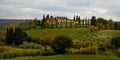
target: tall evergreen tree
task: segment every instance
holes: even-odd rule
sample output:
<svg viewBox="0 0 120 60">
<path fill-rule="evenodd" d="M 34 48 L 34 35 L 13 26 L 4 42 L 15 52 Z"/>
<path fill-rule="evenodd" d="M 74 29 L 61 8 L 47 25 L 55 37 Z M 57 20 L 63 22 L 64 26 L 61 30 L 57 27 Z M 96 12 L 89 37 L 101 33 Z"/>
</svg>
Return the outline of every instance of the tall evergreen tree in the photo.
<svg viewBox="0 0 120 60">
<path fill-rule="evenodd" d="M 80 15 L 78 18 L 78 22 L 80 25 Z"/>
<path fill-rule="evenodd" d="M 18 45 L 23 43 L 23 41 L 27 39 L 27 34 L 21 30 L 21 28 L 16 25 L 12 24 L 14 25 L 10 25 L 7 29 L 6 38 L 6 43 L 9 45 Z"/>
<path fill-rule="evenodd" d="M 96 17 L 94 16 L 92 16 L 91 21 L 91 25 L 96 26 Z"/>
<path fill-rule="evenodd" d="M 55 17 L 56 24 L 56 28 L 58 28 L 58 22 L 56 18 Z"/>
<path fill-rule="evenodd" d="M 76 20 L 75 15 L 74 16 L 73 20 L 75 21 Z"/>
<path fill-rule="evenodd" d="M 77 21 L 79 18 L 77 14 L 76 19 Z"/>
<path fill-rule="evenodd" d="M 48 19 L 49 18 L 49 14 L 47 14 L 46 19 Z"/>
<path fill-rule="evenodd" d="M 67 18 L 66 20 L 66 29 L 67 27 Z"/>
<path fill-rule="evenodd" d="M 45 28 L 46 28 L 46 18 L 44 14 L 43 16 L 42 23 L 42 27 Z"/>
</svg>

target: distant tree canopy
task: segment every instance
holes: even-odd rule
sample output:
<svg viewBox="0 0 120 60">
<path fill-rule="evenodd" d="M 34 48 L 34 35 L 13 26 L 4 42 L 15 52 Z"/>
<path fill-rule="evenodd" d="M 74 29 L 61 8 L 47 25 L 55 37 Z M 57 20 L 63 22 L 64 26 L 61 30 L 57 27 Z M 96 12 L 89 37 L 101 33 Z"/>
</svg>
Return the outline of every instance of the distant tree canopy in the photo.
<svg viewBox="0 0 120 60">
<path fill-rule="evenodd" d="M 92 25 L 92 28 L 94 26 L 98 28 L 99 30 L 110 29 L 120 29 L 119 25 L 120 27 L 120 24 L 115 22 L 115 24 L 112 19 L 106 20 L 108 19 L 101 18 L 97 18 L 96 20 L 96 16 L 92 16 L 92 18 L 91 19 L 87 19 L 87 16 L 85 19 L 81 19 L 79 15 L 74 15 L 73 19 L 65 19 L 61 17 L 61 18 L 54 17 L 49 15 L 48 13 L 47 15 L 43 15 L 43 16 L 42 20 L 38 20 L 36 17 L 35 19 L 30 21 L 30 22 L 26 24 L 27 23 L 23 24 L 20 24 L 24 26 L 20 27 L 25 30 L 28 30 L 32 28 L 32 29 L 41 28 L 65 28 L 63 27 L 69 28 L 73 28 L 73 27 L 77 28 L 81 28 L 82 26 L 82 28 L 89 27 L 89 25 Z"/>
<path fill-rule="evenodd" d="M 23 43 L 23 41 L 27 39 L 27 34 L 21 30 L 21 29 L 18 25 L 14 24 L 10 25 L 7 29 L 6 38 L 6 43 L 9 45 L 18 45 Z"/>
<path fill-rule="evenodd" d="M 107 20 L 103 18 L 98 18 L 96 22 L 96 26 L 100 29 L 98 30 L 110 29 L 114 29 L 114 21 L 113 23 L 112 19 Z"/>
<path fill-rule="evenodd" d="M 109 19 L 108 21 L 109 29 L 114 29 L 114 23 L 112 19 Z"/>
<path fill-rule="evenodd" d="M 114 29 L 116 30 L 120 30 L 120 22 L 114 22 Z"/>
</svg>

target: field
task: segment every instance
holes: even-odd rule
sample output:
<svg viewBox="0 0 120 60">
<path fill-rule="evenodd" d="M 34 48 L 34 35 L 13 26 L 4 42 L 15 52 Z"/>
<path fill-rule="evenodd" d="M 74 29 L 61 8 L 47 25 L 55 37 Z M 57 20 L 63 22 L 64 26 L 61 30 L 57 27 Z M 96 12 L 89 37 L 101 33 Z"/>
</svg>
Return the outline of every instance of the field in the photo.
<svg viewBox="0 0 120 60">
<path fill-rule="evenodd" d="M 75 54 L 71 55 L 61 55 L 47 56 L 43 56 L 29 57 L 20 57 L 12 59 L 3 59 L 6 60 L 120 60 L 120 58 L 115 56 L 111 56 L 101 55 L 76 55 L 78 54 L 74 55 Z"/>
<path fill-rule="evenodd" d="M 35 29 L 26 31 L 28 35 L 29 36 L 35 39 L 35 38 L 39 38 L 41 40 L 45 40 L 45 41 L 50 43 L 50 41 L 54 40 L 54 38 L 60 35 L 66 35 L 72 38 L 73 42 L 74 40 L 85 41 L 91 42 L 89 41 L 95 42 L 99 45 L 100 44 L 105 45 L 105 47 L 106 48 L 108 47 L 106 47 L 107 45 L 108 46 L 111 40 L 111 38 L 118 36 L 120 36 L 120 31 L 116 30 L 104 30 L 96 32 L 91 32 L 86 28 L 69 28 L 71 29 L 67 28 L 67 29 L 65 28 L 59 29 L 55 28 L 57 29 Z M 59 55 L 43 56 L 37 56 L 33 57 L 31 56 L 27 57 L 29 56 L 23 57 L 19 57 L 13 58 L 7 59 L 9 58 L 5 59 L 2 60 L 120 60 L 120 58 L 113 53 L 110 53 L 114 51 L 112 51 L 108 52 L 110 51 L 108 49 L 107 52 L 100 53 L 95 55 L 89 54 L 67 54 Z M 11 49 L 11 51 L 14 51 L 15 49 Z M 18 47 L 15 48 L 17 49 Z"/>
<path fill-rule="evenodd" d="M 67 28 L 68 29 L 64 28 L 62 29 L 41 29 L 31 30 L 27 31 L 28 35 L 32 37 L 33 38 L 40 38 L 44 40 L 44 39 L 47 40 L 44 38 L 49 38 L 50 40 L 57 36 L 62 35 L 67 35 L 73 39 L 75 39 L 79 38 L 85 35 L 88 35 L 90 33 L 91 33 L 88 29 L 84 28 L 71 28 L 73 29 L 69 28 L 71 29 Z M 84 35 L 83 35 L 83 34 L 84 34 Z"/>
<path fill-rule="evenodd" d="M 72 37 L 72 40 L 89 41 L 96 42 L 99 44 L 105 44 L 110 42 L 113 37 L 115 37 L 120 36 L 120 31 L 118 30 L 103 30 L 96 32 L 90 32 L 89 29 L 85 28 L 71 28 L 73 29 L 69 28 L 71 29 L 67 28 L 68 29 L 64 28 L 62 29 L 38 29 L 26 31 L 29 37 L 30 36 L 33 38 L 37 38 L 41 40 L 45 40 L 50 42 L 51 41 L 57 36 L 62 35 L 66 35 L 70 37 L 71 39 Z"/>
</svg>

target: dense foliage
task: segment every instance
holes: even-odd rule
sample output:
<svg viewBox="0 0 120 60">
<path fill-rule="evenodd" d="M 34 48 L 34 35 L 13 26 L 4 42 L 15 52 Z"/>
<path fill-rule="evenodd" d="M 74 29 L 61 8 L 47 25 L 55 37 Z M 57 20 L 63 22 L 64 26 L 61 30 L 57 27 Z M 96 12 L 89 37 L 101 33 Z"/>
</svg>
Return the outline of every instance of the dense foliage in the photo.
<svg viewBox="0 0 120 60">
<path fill-rule="evenodd" d="M 120 48 L 120 37 L 116 37 L 112 39 L 111 43 L 117 47 L 118 48 Z"/>
<path fill-rule="evenodd" d="M 57 37 L 56 37 L 52 43 L 52 48 L 53 48 L 55 52 L 59 54 L 60 53 L 61 54 L 65 53 L 65 49 L 71 47 L 73 43 L 71 39 L 72 38 L 70 38 L 67 36 L 59 36 Z"/>
<path fill-rule="evenodd" d="M 7 29 L 6 38 L 6 43 L 12 45 L 10 44 L 14 45 L 18 45 L 23 43 L 23 41 L 25 41 L 27 37 L 27 34 L 21 30 L 18 26 L 13 24 L 14 25 L 10 25 Z"/>
<path fill-rule="evenodd" d="M 88 27 L 91 32 L 93 32 L 98 31 L 98 27 L 91 25 L 88 26 Z"/>
<path fill-rule="evenodd" d="M 112 19 L 107 20 L 103 18 L 98 18 L 96 22 L 96 26 L 100 29 L 98 30 L 104 30 L 109 29 L 113 30 L 114 28 L 114 23 Z"/>
</svg>

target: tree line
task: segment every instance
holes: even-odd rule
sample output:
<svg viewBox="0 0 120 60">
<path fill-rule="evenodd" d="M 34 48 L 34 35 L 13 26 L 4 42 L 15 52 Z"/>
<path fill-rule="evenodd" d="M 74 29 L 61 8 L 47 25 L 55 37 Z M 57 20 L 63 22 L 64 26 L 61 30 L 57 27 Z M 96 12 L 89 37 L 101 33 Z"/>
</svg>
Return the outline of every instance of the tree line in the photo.
<svg viewBox="0 0 120 60">
<path fill-rule="evenodd" d="M 44 28 L 42 29 L 47 28 L 86 28 L 90 26 L 98 27 L 96 28 L 99 30 L 106 30 L 104 29 L 118 30 L 120 29 L 120 23 L 119 22 L 115 22 L 111 19 L 107 19 L 99 17 L 100 18 L 96 18 L 96 16 L 92 16 L 89 20 L 89 18 L 81 19 L 79 15 L 74 15 L 73 19 L 69 20 L 70 19 L 67 19 L 63 22 L 62 20 L 58 22 L 56 17 L 50 16 L 49 14 L 45 16 L 44 14 L 42 20 L 39 20 L 36 18 L 33 20 L 26 22 L 28 23 L 22 24 L 20 25 L 24 25 L 20 28 L 28 28 L 29 31 L 30 28 L 34 28 L 32 29 L 37 28 Z M 49 23 L 46 21 L 48 20 L 51 19 L 50 21 L 52 22 Z"/>
</svg>

